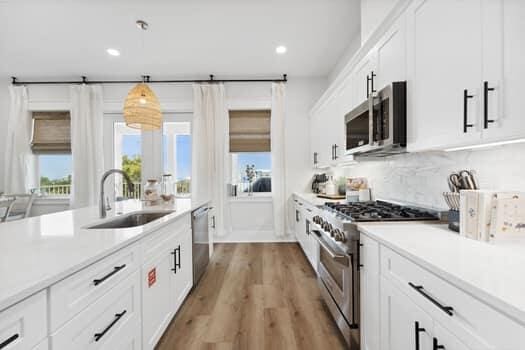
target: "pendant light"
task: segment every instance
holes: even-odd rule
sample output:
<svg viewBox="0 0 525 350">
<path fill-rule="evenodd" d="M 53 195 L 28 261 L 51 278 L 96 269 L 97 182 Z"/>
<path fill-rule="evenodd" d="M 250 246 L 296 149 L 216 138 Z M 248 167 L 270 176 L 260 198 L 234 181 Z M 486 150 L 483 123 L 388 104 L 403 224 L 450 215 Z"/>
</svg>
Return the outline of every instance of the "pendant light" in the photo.
<svg viewBox="0 0 525 350">
<path fill-rule="evenodd" d="M 143 81 L 130 90 L 125 100 L 123 112 L 126 124 L 128 126 L 132 128 L 144 130 L 160 130 L 162 123 L 162 114 L 159 101 L 153 90 L 148 85 L 150 78 L 149 76 L 143 76 Z M 141 30 L 146 31 L 149 25 L 145 22 L 140 20 L 135 23 Z M 142 43 L 142 49 L 144 49 L 144 43 Z"/>
</svg>

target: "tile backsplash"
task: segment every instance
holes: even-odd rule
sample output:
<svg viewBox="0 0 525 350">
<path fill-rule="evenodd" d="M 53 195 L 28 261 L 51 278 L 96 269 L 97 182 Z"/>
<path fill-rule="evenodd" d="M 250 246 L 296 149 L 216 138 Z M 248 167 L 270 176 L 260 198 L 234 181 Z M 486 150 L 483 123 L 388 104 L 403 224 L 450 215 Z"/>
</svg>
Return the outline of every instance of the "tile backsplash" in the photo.
<svg viewBox="0 0 525 350">
<path fill-rule="evenodd" d="M 474 170 L 480 188 L 485 189 L 525 191 L 525 143 L 519 143 L 490 148 L 449 152 L 430 152 L 402 154 L 383 159 L 370 159 L 349 167 L 333 169 L 334 175 L 351 177 L 358 176 L 367 176 L 375 198 L 395 200 L 441 209 L 447 208 L 441 193 L 448 190 L 446 177 L 453 171 L 465 169 Z"/>
</svg>

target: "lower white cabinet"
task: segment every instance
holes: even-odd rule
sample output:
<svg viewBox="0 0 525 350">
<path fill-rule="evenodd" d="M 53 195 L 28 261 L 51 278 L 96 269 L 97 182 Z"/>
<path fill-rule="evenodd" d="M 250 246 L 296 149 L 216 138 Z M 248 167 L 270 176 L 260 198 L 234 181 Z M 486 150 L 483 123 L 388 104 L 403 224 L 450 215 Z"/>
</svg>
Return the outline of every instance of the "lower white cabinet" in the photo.
<svg viewBox="0 0 525 350">
<path fill-rule="evenodd" d="M 361 341 L 363 350 L 404 350 L 408 349 L 425 350 L 445 349 L 450 350 L 515 350 L 523 348 L 521 338 L 517 335 L 525 333 L 525 326 L 517 322 L 466 292 L 458 288 L 404 256 L 374 240 L 370 236 L 361 234 L 361 262 L 363 266 L 360 273 L 361 291 Z"/>
<path fill-rule="evenodd" d="M 360 311 L 361 327 L 361 350 L 380 350 L 380 341 L 379 320 L 380 316 L 379 275 L 379 243 L 361 234 L 360 245 L 360 298 L 361 307 Z"/>
<path fill-rule="evenodd" d="M 138 269 L 100 298 L 69 321 L 57 331 L 51 335 L 51 348 L 55 350 L 86 349 L 133 349 L 140 348 L 141 321 L 140 308 L 140 275 Z M 127 347 L 129 343 L 133 347 Z"/>
<path fill-rule="evenodd" d="M 430 332 L 433 325 L 432 318 L 414 303 L 403 293 L 399 290 L 389 281 L 382 276 L 380 281 L 381 287 L 380 319 L 381 345 L 381 350 L 407 350 L 411 349 L 422 350 L 430 350 L 432 343 Z"/>
<path fill-rule="evenodd" d="M 191 227 L 187 226 L 182 230 L 178 230 L 178 225 L 171 224 L 150 241 L 145 243 L 148 259 L 144 261 L 141 271 L 142 287 L 142 325 L 143 343 L 142 349 L 153 349 L 168 326 L 171 320 L 191 289 L 193 280 L 192 271 L 192 242 Z"/>
<path fill-rule="evenodd" d="M 0 349 L 18 350 L 47 349 L 41 345 L 39 343 L 43 342 L 47 334 L 47 303 L 46 301 L 47 295 L 46 291 L 42 291 L 14 305 L 0 313 Z M 46 347 L 48 342 L 45 342 Z"/>
</svg>

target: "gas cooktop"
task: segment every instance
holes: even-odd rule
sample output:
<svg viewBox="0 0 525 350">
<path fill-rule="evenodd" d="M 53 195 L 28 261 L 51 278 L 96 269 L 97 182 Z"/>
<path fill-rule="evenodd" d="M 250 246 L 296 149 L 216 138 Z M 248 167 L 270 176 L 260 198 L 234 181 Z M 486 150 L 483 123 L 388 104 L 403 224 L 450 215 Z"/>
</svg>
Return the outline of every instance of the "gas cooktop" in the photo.
<svg viewBox="0 0 525 350">
<path fill-rule="evenodd" d="M 400 205 L 384 201 L 375 201 L 373 202 L 364 202 L 346 203 L 328 202 L 324 204 L 324 209 L 334 212 L 339 215 L 344 219 L 356 222 L 389 221 L 410 221 L 415 220 L 419 221 L 426 220 L 439 220 L 438 215 L 427 210 L 418 208 Z"/>
</svg>

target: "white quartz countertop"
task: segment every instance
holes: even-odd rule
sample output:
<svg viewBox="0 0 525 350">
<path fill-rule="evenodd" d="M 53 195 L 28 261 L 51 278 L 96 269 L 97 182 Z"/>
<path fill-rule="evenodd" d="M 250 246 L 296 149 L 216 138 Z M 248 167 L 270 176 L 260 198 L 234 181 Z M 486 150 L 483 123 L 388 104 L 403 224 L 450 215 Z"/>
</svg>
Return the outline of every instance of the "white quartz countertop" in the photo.
<svg viewBox="0 0 525 350">
<path fill-rule="evenodd" d="M 0 224 L 0 311 L 74 273 L 100 259 L 132 243 L 194 209 L 206 204 L 206 200 L 195 204 L 189 199 L 176 199 L 175 205 L 147 206 L 137 200 L 112 203 L 113 210 L 107 212 L 107 218 L 101 220 L 96 206 L 61 212 Z M 151 211 L 172 210 L 176 208 L 174 212 L 143 226 L 128 228 L 87 230 L 86 226 L 106 221 L 119 216 L 142 210 Z"/>
<path fill-rule="evenodd" d="M 525 324 L 525 280 L 523 276 L 525 268 L 525 243 L 510 243 L 494 245 L 465 238 L 448 230 L 445 225 L 438 225 L 411 223 L 364 223 L 358 225 L 359 230 L 363 233 L 406 257 L 471 295 L 481 300 L 514 319 Z"/>
<path fill-rule="evenodd" d="M 325 204 L 327 202 L 342 202 L 345 200 L 333 200 L 322 198 L 317 197 L 317 194 L 313 193 L 305 193 L 295 192 L 294 195 L 298 198 L 303 200 L 309 203 L 314 206 L 321 206 Z"/>
</svg>

